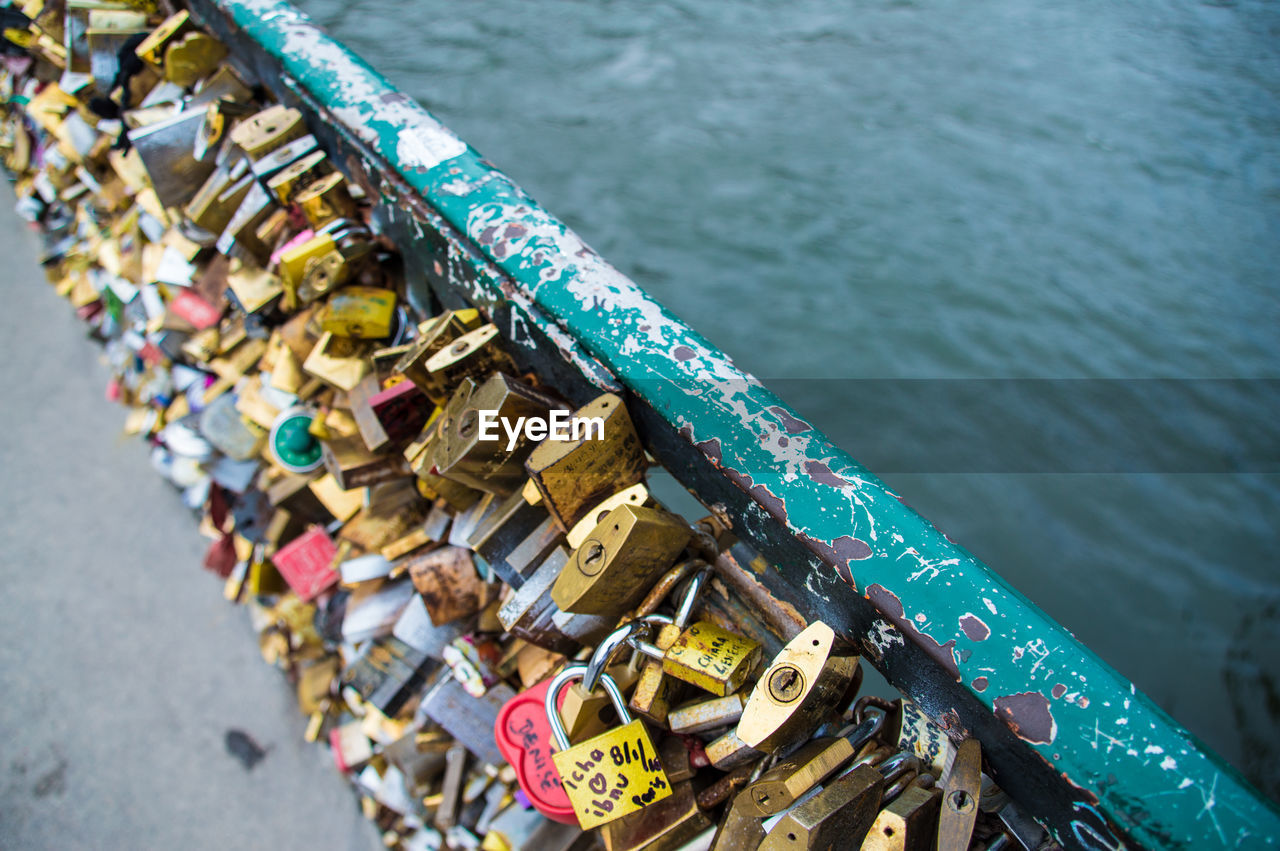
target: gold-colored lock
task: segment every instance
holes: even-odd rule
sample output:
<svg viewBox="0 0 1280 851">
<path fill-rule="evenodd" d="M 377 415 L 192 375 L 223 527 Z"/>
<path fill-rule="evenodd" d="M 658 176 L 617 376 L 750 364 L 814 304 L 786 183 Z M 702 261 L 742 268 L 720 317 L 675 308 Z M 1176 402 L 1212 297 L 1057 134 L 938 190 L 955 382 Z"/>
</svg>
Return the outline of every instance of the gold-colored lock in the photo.
<svg viewBox="0 0 1280 851">
<path fill-rule="evenodd" d="M 440 420 L 437 445 L 435 449 L 435 465 L 439 474 L 481 490 L 505 496 L 521 488 L 527 479 L 523 463 L 535 444 L 524 435 L 520 426 L 532 418 L 546 419 L 554 401 L 525 384 L 499 372 L 479 384 L 469 378 L 462 380 L 446 406 Z"/>
<path fill-rule="evenodd" d="M 337 244 L 331 234 L 326 233 L 315 235 L 310 239 L 283 252 L 280 256 L 278 272 L 286 286 L 296 292 L 302 281 L 307 262 L 337 251 Z"/>
<path fill-rule="evenodd" d="M 403 457 L 397 453 L 375 454 L 369 451 L 360 436 L 335 437 L 322 443 L 322 455 L 326 469 L 330 472 L 343 490 L 360 488 L 406 476 L 408 471 Z"/>
<path fill-rule="evenodd" d="M 629 709 L 658 724 L 667 724 L 671 705 L 680 700 L 684 690 L 684 684 L 679 680 L 664 674 L 662 660 L 646 659 L 643 664 L 629 703 Z M 655 647 L 664 652 L 672 646 L 679 637 L 682 628 L 675 624 L 662 624 L 653 643 Z"/>
<path fill-rule="evenodd" d="M 673 782 L 672 795 L 630 815 L 604 825 L 600 831 L 607 851 L 676 851 L 712 827 L 712 823 L 698 805 L 691 781 Z"/>
<path fill-rule="evenodd" d="M 265 270 L 249 265 L 242 265 L 238 268 L 234 268 L 228 275 L 227 282 L 237 301 L 247 314 L 257 313 L 270 305 L 283 294 L 283 286 L 278 277 Z M 291 366 L 294 372 L 288 374 L 300 377 L 300 365 L 286 348 L 290 366 L 274 369 L 272 386 L 279 388 L 276 378 L 277 373 L 285 374 Z M 295 393 L 300 389 L 300 381 L 288 391 Z"/>
<path fill-rule="evenodd" d="M 557 750 L 551 757 L 581 827 L 585 830 L 619 819 L 670 796 L 672 791 L 648 732 L 642 721 L 630 717 L 620 690 L 610 676 L 602 675 L 601 682 L 611 698 L 622 725 L 577 745 L 571 745 L 557 708 L 559 693 L 570 682 L 581 678 L 588 672 L 585 664 L 565 667 L 551 682 L 547 690 L 545 707 Z"/>
<path fill-rule="evenodd" d="M 422 391 L 438 405 L 445 406 L 462 380 L 469 378 L 478 382 L 496 371 L 515 372 L 514 365 L 498 345 L 499 330 L 491 323 L 464 334 L 438 351 L 427 360 L 425 364 L 427 386 Z"/>
<path fill-rule="evenodd" d="M 358 342 L 326 332 L 316 344 L 303 363 L 303 370 L 308 374 L 344 391 L 352 390 L 370 369 L 365 346 Z"/>
<path fill-rule="evenodd" d="M 746 803 L 745 792 L 739 792 L 730 803 L 712 842 L 711 851 L 756 851 L 766 835 L 761 821 Z"/>
<path fill-rule="evenodd" d="M 171 41 L 165 51 L 163 67 L 166 80 L 187 89 L 214 71 L 228 52 L 226 47 L 219 41 L 201 32 L 190 32 L 178 39 Z"/>
<path fill-rule="evenodd" d="M 588 511 L 566 534 L 566 541 L 571 549 L 576 549 L 587 539 L 598 524 L 615 508 L 621 505 L 645 506 L 649 503 L 650 495 L 646 486 L 641 483 L 623 489 L 603 500 Z M 541 495 L 534 486 L 533 492 L 541 502 Z"/>
<path fill-rule="evenodd" d="M 582 682 L 573 682 L 565 690 L 565 698 L 559 709 L 569 739 L 590 738 L 603 732 L 618 719 L 612 717 L 610 696 L 601 687 L 588 691 Z M 612 666 L 605 671 L 624 692 L 634 684 L 637 672 L 627 663 Z"/>
<path fill-rule="evenodd" d="M 184 213 L 191 222 L 211 234 L 221 234 L 230 222 L 232 217 L 244 200 L 254 182 L 252 174 L 243 173 L 246 169 L 220 169 L 214 171 L 184 208 Z"/>
<path fill-rule="evenodd" d="M 956 754 L 943 785 L 937 837 L 937 851 L 966 851 L 971 841 L 976 821 L 981 787 L 981 745 L 977 739 L 970 738 L 963 741 L 956 749 Z"/>
<path fill-rule="evenodd" d="M 932 851 L 935 844 L 941 797 L 939 790 L 912 783 L 878 814 L 861 846 L 862 851 Z"/>
<path fill-rule="evenodd" d="M 306 185 L 292 200 L 301 208 L 307 220 L 313 228 L 319 228 L 339 218 L 356 218 L 357 207 L 347 188 L 345 179 L 339 172 L 332 172 Z"/>
<path fill-rule="evenodd" d="M 282 205 L 289 205 L 301 189 L 319 180 L 332 172 L 333 168 L 324 151 L 316 150 L 296 160 L 279 171 L 267 180 L 267 188 Z"/>
<path fill-rule="evenodd" d="M 189 12 L 183 10 L 169 17 L 147 36 L 135 49 L 136 56 L 157 69 L 163 68 L 165 54 L 169 47 L 182 37 L 195 31 L 195 24 L 191 21 Z"/>
<path fill-rule="evenodd" d="M 741 694 L 730 694 L 726 696 L 698 700 L 670 710 L 668 717 L 668 726 L 673 733 L 687 735 L 702 733 L 731 725 L 735 725 L 741 716 L 745 704 Z"/>
<path fill-rule="evenodd" d="M 772 751 L 807 737 L 837 705 L 848 690 L 860 661 L 848 646 L 837 645 L 835 633 L 826 623 L 815 621 L 793 638 L 778 654 L 756 684 L 737 728 L 737 735 L 750 746 L 767 751 Z"/>
<path fill-rule="evenodd" d="M 318 315 L 319 325 L 323 331 L 358 339 L 382 339 L 390 334 L 395 315 L 396 295 L 394 290 L 373 287 L 351 286 L 335 292 Z"/>
<path fill-rule="evenodd" d="M 691 530 L 683 520 L 660 509 L 623 505 L 611 511 L 574 553 L 552 589 L 552 598 L 562 611 L 617 617 L 639 602 L 653 582 L 672 565 L 691 537 Z"/>
<path fill-rule="evenodd" d="M 829 849 L 857 847 L 866 835 L 878 812 L 885 785 L 884 776 L 872 766 L 862 765 L 836 779 L 815 795 L 791 808 L 768 829 L 759 851 L 780 851 L 784 849 Z"/>
<path fill-rule="evenodd" d="M 641 482 L 647 465 L 644 451 L 622 399 L 613 394 L 603 394 L 574 412 L 571 419 L 593 425 L 576 440 L 545 440 L 535 448 L 526 461 L 526 469 L 548 505 L 548 509 L 566 531 L 571 529 L 599 502 L 620 490 Z"/>
<path fill-rule="evenodd" d="M 448 311 L 426 320 L 418 326 L 418 336 L 394 367 L 395 371 L 402 374 L 425 392 L 431 382 L 426 366 L 431 357 L 465 334 L 480 327 L 482 323 L 478 309 L 464 309 Z"/>
<path fill-rule="evenodd" d="M 231 132 L 230 139 L 253 160 L 257 160 L 269 154 L 278 148 L 306 134 L 307 130 L 300 111 L 281 105 L 273 105 L 242 121 Z"/>
<path fill-rule="evenodd" d="M 216 243 L 219 252 L 232 257 L 234 248 L 261 266 L 265 266 L 271 253 L 271 246 L 266 245 L 259 237 L 259 228 L 278 208 L 260 184 L 253 182 Z"/>
<path fill-rule="evenodd" d="M 858 750 L 874 740 L 884 722 L 884 713 L 877 713 L 835 737 L 824 737 L 811 741 L 786 759 L 777 763 L 744 790 L 746 801 L 745 806 L 758 817 L 769 817 L 784 811 L 810 789 L 822 782 L 854 757 Z"/>
<path fill-rule="evenodd" d="M 683 630 L 670 648 L 664 652 L 641 642 L 636 645 L 644 654 L 661 659 L 663 673 L 722 697 L 731 694 L 741 686 L 754 670 L 760 659 L 762 649 L 759 643 L 720 627 L 708 621 L 699 621 Z"/>
</svg>

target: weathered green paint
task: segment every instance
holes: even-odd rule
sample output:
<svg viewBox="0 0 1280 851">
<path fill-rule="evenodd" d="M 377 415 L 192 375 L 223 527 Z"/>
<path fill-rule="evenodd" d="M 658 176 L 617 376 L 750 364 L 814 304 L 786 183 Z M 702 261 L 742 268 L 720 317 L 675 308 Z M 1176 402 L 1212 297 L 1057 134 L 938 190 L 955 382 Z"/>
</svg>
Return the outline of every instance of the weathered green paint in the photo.
<svg viewBox="0 0 1280 851">
<path fill-rule="evenodd" d="M 839 602 L 858 593 L 881 613 L 864 644 L 883 654 L 908 641 L 917 644 L 1048 764 L 1082 792 L 1070 802 L 1077 816 L 1052 824 L 1058 839 L 1071 847 L 1117 847 L 1099 813 L 1139 844 L 1165 848 L 1260 847 L 1280 842 L 1280 815 L 1238 776 L 1124 679 L 992 572 L 899 500 L 888 488 L 721 353 L 588 248 L 575 234 L 404 95 L 289 4 L 272 0 L 219 0 L 222 11 L 377 160 L 375 167 L 391 169 L 511 280 L 477 274 L 469 285 L 475 301 L 517 300 L 545 337 L 589 354 L 663 417 L 751 498 L 744 524 L 778 522 L 813 554 L 810 565 L 791 566 L 807 576 L 804 589 L 814 600 Z"/>
</svg>

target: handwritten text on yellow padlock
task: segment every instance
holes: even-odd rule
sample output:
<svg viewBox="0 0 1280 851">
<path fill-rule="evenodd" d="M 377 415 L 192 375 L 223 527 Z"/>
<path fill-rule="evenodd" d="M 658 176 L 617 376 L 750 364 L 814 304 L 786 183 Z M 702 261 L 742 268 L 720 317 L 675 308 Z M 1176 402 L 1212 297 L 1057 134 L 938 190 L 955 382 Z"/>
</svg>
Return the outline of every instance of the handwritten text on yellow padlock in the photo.
<svg viewBox="0 0 1280 851">
<path fill-rule="evenodd" d="M 757 642 L 723 629 L 707 621 L 700 621 L 686 629 L 667 652 L 663 664 L 663 672 L 719 696 L 724 696 L 737 690 L 751 673 L 760 657 L 761 647 Z"/>
<path fill-rule="evenodd" d="M 553 755 L 553 761 L 582 828 L 588 830 L 627 815 L 670 795 L 671 789 L 644 723 L 638 719 Z"/>
</svg>

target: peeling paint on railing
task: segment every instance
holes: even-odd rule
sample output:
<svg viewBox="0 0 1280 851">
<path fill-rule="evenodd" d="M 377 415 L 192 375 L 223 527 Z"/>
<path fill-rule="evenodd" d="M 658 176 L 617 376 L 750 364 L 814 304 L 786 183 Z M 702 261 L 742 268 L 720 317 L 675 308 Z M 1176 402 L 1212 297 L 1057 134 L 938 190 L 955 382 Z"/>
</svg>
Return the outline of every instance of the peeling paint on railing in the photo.
<svg viewBox="0 0 1280 851">
<path fill-rule="evenodd" d="M 982 564 L 903 503 L 899 497 L 712 345 L 651 298 L 440 123 L 288 3 L 275 0 L 221 0 L 217 4 L 238 28 L 275 58 L 282 70 L 368 150 L 415 192 L 510 280 L 474 277 L 472 299 L 514 301 L 521 316 L 538 316 L 538 331 L 564 352 L 584 350 L 648 405 L 752 500 L 749 513 L 774 519 L 814 555 L 804 590 L 837 609 L 843 595 L 860 595 L 879 611 L 869 635 L 855 637 L 873 659 L 911 642 L 999 719 L 1056 774 L 1078 789 L 1073 818 L 1052 825 L 1059 840 L 1074 847 L 1121 848 L 1108 822 L 1142 845 L 1172 848 L 1257 847 L 1278 842 L 1280 815 L 1232 771 L 1125 680 Z M 958 734 L 965 732 L 958 712 L 935 704 L 935 713 Z M 513 315 L 509 336 L 518 344 L 534 345 Z"/>
</svg>

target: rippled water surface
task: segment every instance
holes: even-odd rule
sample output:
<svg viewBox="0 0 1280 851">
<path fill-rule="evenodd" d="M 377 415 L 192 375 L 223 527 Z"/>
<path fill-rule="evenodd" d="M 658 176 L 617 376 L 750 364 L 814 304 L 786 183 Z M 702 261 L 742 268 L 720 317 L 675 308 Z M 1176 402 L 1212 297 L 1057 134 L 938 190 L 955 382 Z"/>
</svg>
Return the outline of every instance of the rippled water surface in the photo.
<svg viewBox="0 0 1280 851">
<path fill-rule="evenodd" d="M 789 3 L 387 2 L 304 0 L 303 7 L 523 185 L 613 262 L 752 372 L 777 382 L 781 393 L 875 471 L 929 443 L 939 423 L 980 440 L 1003 429 L 1053 440 L 1059 429 L 1111 446 L 1177 438 L 1192 446 L 1184 463 L 1108 467 L 903 464 L 883 475 L 908 501 L 1003 575 L 1274 797 L 1280 792 L 1280 574 L 1276 568 L 1280 505 L 1274 385 L 1232 381 L 1196 383 L 1194 417 L 1179 403 L 1112 403 L 1105 389 L 1094 403 L 1067 406 L 1038 390 L 960 406 L 934 382 L 891 383 L 874 419 L 860 393 L 885 384 L 835 379 L 1264 379 L 1280 378 L 1280 9 L 1264 2 L 993 2 Z M 1216 448 L 1239 437 L 1253 448 L 1243 455 Z"/>
</svg>

